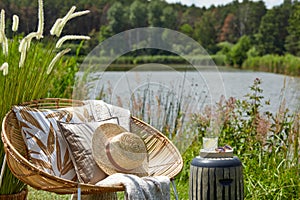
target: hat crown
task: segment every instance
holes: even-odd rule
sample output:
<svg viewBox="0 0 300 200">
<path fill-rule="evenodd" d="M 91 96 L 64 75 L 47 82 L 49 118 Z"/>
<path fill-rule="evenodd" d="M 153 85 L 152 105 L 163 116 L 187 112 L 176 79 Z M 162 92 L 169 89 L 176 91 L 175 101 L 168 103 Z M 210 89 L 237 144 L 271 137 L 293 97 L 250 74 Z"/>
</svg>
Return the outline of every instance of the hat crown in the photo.
<svg viewBox="0 0 300 200">
<path fill-rule="evenodd" d="M 125 151 L 127 151 L 131 153 L 145 153 L 147 152 L 146 147 L 144 143 L 139 136 L 129 132 L 124 132 L 112 138 L 111 142 L 110 140 L 111 146 L 116 145 L 121 149 Z"/>
<path fill-rule="evenodd" d="M 109 148 L 107 153 L 111 154 L 111 157 L 117 165 L 125 169 L 132 169 L 137 167 L 141 165 L 146 158 L 147 160 L 147 150 L 145 144 L 142 139 L 138 136 L 132 133 L 128 132 L 124 132 L 120 134 L 113 137 L 109 142 Z"/>
<path fill-rule="evenodd" d="M 143 139 L 137 134 L 128 131 L 119 125 L 111 123 L 104 123 L 98 127 L 93 135 L 92 142 L 92 150 L 93 156 L 96 162 L 101 169 L 109 175 L 120 172 L 123 173 L 129 173 L 134 174 L 140 176 L 148 176 L 148 152 L 147 147 Z"/>
</svg>

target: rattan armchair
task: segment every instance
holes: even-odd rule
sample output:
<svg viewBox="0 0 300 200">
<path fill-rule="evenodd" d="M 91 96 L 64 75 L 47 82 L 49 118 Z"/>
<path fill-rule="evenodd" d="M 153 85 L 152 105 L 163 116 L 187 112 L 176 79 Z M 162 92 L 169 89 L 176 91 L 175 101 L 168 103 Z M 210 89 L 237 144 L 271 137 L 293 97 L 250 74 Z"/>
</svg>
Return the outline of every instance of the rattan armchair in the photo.
<svg viewBox="0 0 300 200">
<path fill-rule="evenodd" d="M 59 194 L 69 194 L 76 193 L 79 186 L 80 186 L 82 194 L 109 193 L 111 192 L 124 191 L 125 188 L 121 186 L 106 187 L 80 183 L 60 178 L 49 174 L 36 167 L 28 159 L 26 147 L 15 115 L 13 111 L 9 111 L 2 122 L 2 141 L 3 141 L 6 154 L 7 163 L 12 173 L 18 178 L 25 183 L 36 189 L 52 192 Z M 172 179 L 182 170 L 183 164 L 182 157 L 177 149 L 167 137 L 154 128 L 142 121 L 134 117 L 131 117 L 130 127 L 132 132 L 141 136 L 145 141 L 149 155 L 149 174 L 152 176 L 162 175 L 167 176 Z M 82 106 L 84 103 L 78 100 L 63 99 L 57 98 L 45 98 L 24 103 L 21 105 L 37 108 L 41 108 L 54 109 L 72 106 Z"/>
</svg>

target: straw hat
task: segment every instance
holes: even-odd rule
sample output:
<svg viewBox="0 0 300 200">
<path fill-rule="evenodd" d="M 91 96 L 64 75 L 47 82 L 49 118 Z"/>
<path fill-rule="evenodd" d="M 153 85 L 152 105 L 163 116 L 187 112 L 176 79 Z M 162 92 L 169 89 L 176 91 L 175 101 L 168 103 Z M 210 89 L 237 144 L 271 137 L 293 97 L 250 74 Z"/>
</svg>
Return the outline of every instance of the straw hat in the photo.
<svg viewBox="0 0 300 200">
<path fill-rule="evenodd" d="M 148 155 L 145 143 L 138 135 L 129 132 L 125 129 L 117 124 L 110 123 L 106 123 L 101 125 L 96 129 L 92 139 L 92 154 L 95 161 L 102 170 L 109 175 L 116 173 L 123 173 L 134 174 L 140 176 L 148 176 Z"/>
</svg>

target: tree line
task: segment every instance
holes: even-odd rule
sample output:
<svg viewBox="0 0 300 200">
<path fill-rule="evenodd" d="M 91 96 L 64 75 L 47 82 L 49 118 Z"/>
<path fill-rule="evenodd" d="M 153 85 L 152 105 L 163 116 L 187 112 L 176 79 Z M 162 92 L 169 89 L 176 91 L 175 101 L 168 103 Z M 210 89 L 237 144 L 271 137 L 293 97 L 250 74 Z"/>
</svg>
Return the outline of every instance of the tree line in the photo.
<svg viewBox="0 0 300 200">
<path fill-rule="evenodd" d="M 83 18 L 73 19 L 77 21 L 66 25 L 65 31 L 69 33 L 84 34 L 90 34 L 94 39 L 89 43 L 90 48 L 101 41 L 115 34 L 132 28 L 153 26 L 158 27 L 164 27 L 179 31 L 191 37 L 201 44 L 211 55 L 220 52 L 226 53 L 227 49 L 235 45 L 235 49 L 242 50 L 246 53 L 259 56 L 270 54 L 283 55 L 287 53 L 298 56 L 300 56 L 300 45 L 299 41 L 300 33 L 300 3 L 296 0 L 285 0 L 281 5 L 268 9 L 263 1 L 254 1 L 244 0 L 241 2 L 235 0 L 225 5 L 206 7 L 186 6 L 179 3 L 171 4 L 163 0 L 153 0 L 149 1 L 145 0 L 66 0 L 62 1 L 54 0 L 44 0 L 45 25 L 45 29 L 47 33 L 58 17 L 63 17 L 73 5 L 76 5 L 78 11 L 87 9 L 92 12 Z M 19 31 L 26 33 L 35 30 L 37 22 L 37 1 L 27 0 L 1 0 L 0 4 L 0 8 L 6 10 L 7 17 L 11 19 L 12 14 L 18 14 L 20 18 L 20 24 Z M 235 64 L 239 65 L 241 61 L 235 61 Z M 238 58 L 243 60 L 243 55 Z"/>
</svg>

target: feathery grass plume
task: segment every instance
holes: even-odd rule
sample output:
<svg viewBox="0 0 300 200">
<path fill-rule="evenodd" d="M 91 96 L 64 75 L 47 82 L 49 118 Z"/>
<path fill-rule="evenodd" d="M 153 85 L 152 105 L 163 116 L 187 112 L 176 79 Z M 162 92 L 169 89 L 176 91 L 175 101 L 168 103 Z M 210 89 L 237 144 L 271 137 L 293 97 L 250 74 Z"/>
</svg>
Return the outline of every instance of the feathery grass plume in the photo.
<svg viewBox="0 0 300 200">
<path fill-rule="evenodd" d="M 1 29 L 0 31 L 0 43 L 2 43 L 3 39 L 3 35 Z M 1 23 L 0 25 L 1 27 Z"/>
<path fill-rule="evenodd" d="M 5 13 L 4 9 L 1 9 L 0 20 L 0 43 L 2 43 L 5 36 Z"/>
<path fill-rule="evenodd" d="M 62 18 L 58 18 L 52 27 L 50 31 L 51 36 L 52 35 L 56 35 L 57 37 L 58 33 L 57 35 L 58 30 L 61 25 L 62 21 Z"/>
<path fill-rule="evenodd" d="M 39 39 L 43 38 L 44 22 L 44 15 L 43 4 L 43 0 L 39 0 L 38 3 L 39 4 L 38 8 L 39 6 L 38 11 L 38 21 L 39 19 L 38 26 L 38 31 L 37 29 L 38 36 L 37 34 L 36 38 Z"/>
<path fill-rule="evenodd" d="M 2 47 L 4 55 L 7 56 L 8 54 L 8 41 L 5 34 L 5 10 L 2 9 L 1 12 L 0 17 L 1 15 L 0 26 L 0 43 L 2 43 Z"/>
<path fill-rule="evenodd" d="M 44 42 L 42 38 L 47 36 L 43 32 L 45 31 L 47 19 L 45 19 L 43 6 L 43 0 L 34 0 L 38 4 L 37 13 L 35 18 L 36 24 L 36 28 L 33 32 L 26 34 L 21 38 L 16 32 L 20 25 L 19 17 L 15 15 L 9 20 L 12 21 L 12 27 L 5 27 L 9 19 L 5 15 L 5 11 L 0 7 L 0 92 L 2 100 L 0 102 L 0 119 L 3 119 L 7 112 L 10 111 L 13 105 L 18 105 L 23 102 L 26 102 L 33 99 L 37 99 L 49 97 L 60 97 L 64 96 L 71 97 L 72 82 L 77 69 L 76 67 L 77 55 L 74 59 L 69 57 L 65 59 L 62 58 L 63 54 L 67 53 L 69 50 L 60 51 L 64 49 L 58 50 L 55 48 L 56 42 L 60 39 L 56 37 L 54 41 L 47 38 Z M 0 195 L 5 194 L 16 194 L 20 192 L 26 187 L 26 183 L 24 183 L 15 177 L 8 167 L 2 168 L 3 174 L 0 178 Z M 5 159 L 5 154 L 3 145 L 0 141 L 0 168 Z M 68 19 L 80 15 L 71 13 Z M 4 36 L 8 30 L 13 37 Z M 9 52 L 7 57 L 5 52 Z M 4 52 L 5 54 L 2 53 L 2 47 Z"/>
<path fill-rule="evenodd" d="M 5 64 L 4 62 L 0 68 L 0 71 L 3 71 L 3 76 L 6 76 L 8 73 L 8 68 L 9 66 L 7 62 L 5 62 Z"/>
<path fill-rule="evenodd" d="M 89 40 L 90 38 L 89 36 L 77 35 L 68 35 L 64 36 L 58 40 L 56 44 L 56 48 L 60 48 L 65 41 L 70 40 Z"/>
<path fill-rule="evenodd" d="M 65 49 L 58 53 L 52 60 L 49 65 L 47 70 L 47 74 L 50 74 L 53 68 L 56 63 L 60 58 L 71 50 L 70 48 L 66 49 Z"/>
<path fill-rule="evenodd" d="M 23 67 L 23 66 L 25 62 L 26 56 L 27 50 L 26 52 L 27 46 L 27 41 L 25 41 L 24 44 L 24 49 L 26 50 L 22 51 L 21 51 L 19 63 L 19 68 Z"/>
<path fill-rule="evenodd" d="M 73 6 L 66 15 L 66 16 L 62 18 L 58 18 L 55 23 L 52 27 L 50 31 L 51 36 L 52 35 L 57 35 L 55 36 L 60 37 L 61 34 L 64 27 L 68 21 L 76 17 L 78 17 L 89 13 L 90 11 L 88 10 L 76 12 L 74 14 L 74 12 L 76 8 L 77 7 Z"/>
<path fill-rule="evenodd" d="M 72 6 L 68 13 L 67 13 L 65 17 L 57 19 L 55 23 L 51 29 L 50 32 L 51 35 L 56 35 L 57 37 L 61 37 L 60 36 L 65 25 L 71 16 L 74 12 L 76 8 L 75 6 Z"/>
<path fill-rule="evenodd" d="M 19 47 L 19 52 L 22 52 L 27 51 L 30 47 L 31 41 L 34 37 L 37 38 L 39 34 L 39 33 L 36 32 L 32 32 L 30 33 L 21 40 Z"/>
<path fill-rule="evenodd" d="M 31 41 L 34 37 L 37 38 L 39 34 L 40 33 L 35 32 L 31 32 L 33 33 L 30 33 L 21 40 L 19 47 L 19 49 L 18 49 L 21 54 L 20 56 L 19 67 L 20 69 L 23 66 L 26 58 L 27 51 L 30 47 Z"/>
<path fill-rule="evenodd" d="M 3 52 L 5 56 L 8 56 L 8 40 L 5 36 L 3 39 L 2 46 Z"/>
<path fill-rule="evenodd" d="M 69 19 L 70 20 L 77 17 L 90 13 L 90 10 L 86 10 L 84 11 L 80 11 L 73 13 Z"/>
<path fill-rule="evenodd" d="M 12 31 L 15 32 L 18 30 L 19 22 L 19 17 L 17 15 L 13 15 L 13 22 L 12 27 Z"/>
</svg>

